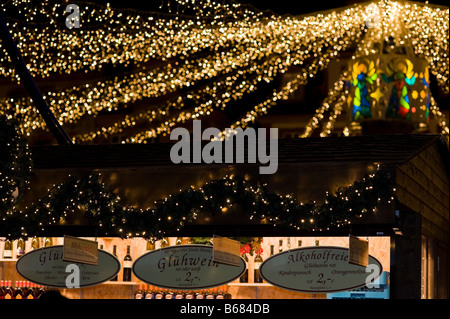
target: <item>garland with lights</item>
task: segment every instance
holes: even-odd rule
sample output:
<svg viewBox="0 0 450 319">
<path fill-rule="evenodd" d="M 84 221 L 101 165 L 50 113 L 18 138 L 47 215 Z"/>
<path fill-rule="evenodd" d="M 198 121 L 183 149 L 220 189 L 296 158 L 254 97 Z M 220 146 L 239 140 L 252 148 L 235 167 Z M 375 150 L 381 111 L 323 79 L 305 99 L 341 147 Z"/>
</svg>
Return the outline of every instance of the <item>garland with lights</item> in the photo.
<svg viewBox="0 0 450 319">
<path fill-rule="evenodd" d="M 274 226 L 291 227 L 299 230 L 320 231 L 348 225 L 353 219 L 374 211 L 377 204 L 381 202 L 389 202 L 394 199 L 394 182 L 390 171 L 379 169 L 348 187 L 341 188 L 334 194 L 327 194 L 325 202 L 321 204 L 311 203 L 299 203 L 294 195 L 281 195 L 271 192 L 267 185 L 249 181 L 241 177 L 229 176 L 208 182 L 199 189 L 190 188 L 171 195 L 167 198 L 157 201 L 153 208 L 139 209 L 124 205 L 120 197 L 108 190 L 107 186 L 100 181 L 100 175 L 90 175 L 82 178 L 71 176 L 64 182 L 53 187 L 47 196 L 23 211 L 18 211 L 4 219 L 0 226 L 0 231 L 10 238 L 27 237 L 37 235 L 45 231 L 46 226 L 55 225 L 66 218 L 69 213 L 80 209 L 101 234 L 106 236 L 154 238 L 159 239 L 181 229 L 183 225 L 194 220 L 201 211 L 209 212 L 213 215 L 222 213 L 236 204 L 250 213 L 249 219 L 265 219 Z"/>
<path fill-rule="evenodd" d="M 29 183 L 31 172 L 31 159 L 26 140 L 24 139 L 16 122 L 8 120 L 3 116 L 0 116 L 0 192 L 0 218 L 4 218 L 14 210 L 15 205 L 27 188 Z"/>
</svg>

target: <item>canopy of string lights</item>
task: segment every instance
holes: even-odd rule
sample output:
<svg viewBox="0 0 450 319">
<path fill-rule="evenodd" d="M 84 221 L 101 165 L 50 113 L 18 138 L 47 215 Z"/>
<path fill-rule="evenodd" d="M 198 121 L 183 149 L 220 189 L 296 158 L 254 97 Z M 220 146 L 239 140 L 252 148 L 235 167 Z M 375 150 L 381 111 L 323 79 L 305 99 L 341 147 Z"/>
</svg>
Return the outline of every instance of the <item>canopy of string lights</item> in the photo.
<svg viewBox="0 0 450 319">
<path fill-rule="evenodd" d="M 259 93 L 253 105 L 241 110 L 231 124 L 232 128 L 245 127 L 267 112 L 323 70 L 344 51 L 353 51 L 353 60 L 379 53 L 376 45 L 411 48 L 411 54 L 425 61 L 429 71 L 442 91 L 449 94 L 449 69 L 448 42 L 449 8 L 407 1 L 391 1 L 365 2 L 342 8 L 300 16 L 282 15 L 230 1 L 182 0 L 162 1 L 160 11 L 141 11 L 83 2 L 72 2 L 79 7 L 79 28 L 67 26 L 66 2 L 54 1 L 13 0 L 1 6 L 10 31 L 32 76 L 46 85 L 40 86 L 45 100 L 59 122 L 64 126 L 78 124 L 82 119 L 110 113 L 114 115 L 114 119 L 99 126 L 85 128 L 71 137 L 75 143 L 93 143 L 98 137 L 106 138 L 119 134 L 125 134 L 127 143 L 144 143 L 161 135 L 166 135 L 177 125 L 227 109 L 236 101 L 254 93 L 264 84 L 271 83 L 280 75 L 295 67 L 298 75 L 279 87 Z M 361 103 L 348 100 L 351 71 L 342 74 L 299 137 L 309 137 L 322 121 L 322 136 L 326 136 L 333 130 L 333 124 L 348 104 Z M 23 132 L 29 136 L 40 130 L 46 130 L 46 125 L 30 99 L 23 91 L 14 91 L 0 97 L 0 114 L 17 119 Z M 8 56 L 4 54 L 0 58 L 0 76 L 4 84 L 9 81 L 14 85 L 21 82 Z M 428 110 L 433 114 L 444 134 L 449 134 L 448 124 L 433 97 L 429 96 Z M 427 78 L 422 72 L 417 78 Z M 132 107 L 139 101 L 141 107 Z"/>
</svg>

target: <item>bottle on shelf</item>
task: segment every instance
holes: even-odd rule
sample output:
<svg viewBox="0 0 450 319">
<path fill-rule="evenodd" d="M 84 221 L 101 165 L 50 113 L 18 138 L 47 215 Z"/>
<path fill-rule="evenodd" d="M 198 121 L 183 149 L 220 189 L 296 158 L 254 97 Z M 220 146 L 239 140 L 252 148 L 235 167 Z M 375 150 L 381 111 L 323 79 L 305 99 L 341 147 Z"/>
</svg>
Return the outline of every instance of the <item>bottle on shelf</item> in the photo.
<svg viewBox="0 0 450 319">
<path fill-rule="evenodd" d="M 145 294 L 144 289 L 144 284 L 140 283 L 139 286 L 138 290 L 136 291 L 134 295 L 134 299 L 144 299 Z"/>
<path fill-rule="evenodd" d="M 302 245 L 302 240 L 298 240 L 298 247 L 301 247 Z"/>
<path fill-rule="evenodd" d="M 224 296 L 224 299 L 232 299 L 232 297 L 230 293 L 228 291 L 228 285 L 224 285 L 221 290 Z"/>
<path fill-rule="evenodd" d="M 263 259 L 260 254 L 256 254 L 255 258 L 254 259 L 254 283 L 262 283 L 263 281 L 263 280 L 260 274 L 260 269 L 259 271 L 260 266 L 263 261 Z"/>
<path fill-rule="evenodd" d="M 26 299 L 35 299 L 35 291 L 33 289 L 33 284 L 31 282 L 27 281 L 26 284 Z"/>
<path fill-rule="evenodd" d="M 185 293 L 182 291 L 180 290 L 175 292 L 175 296 L 174 299 L 185 299 Z"/>
<path fill-rule="evenodd" d="M 20 295 L 21 295 L 20 299 L 26 299 L 27 291 L 25 284 L 25 281 L 19 281 L 18 284 L 18 288 L 20 288 Z"/>
<path fill-rule="evenodd" d="M 219 290 L 218 291 L 216 295 L 215 299 L 219 299 L 220 300 L 225 299 L 225 294 L 222 290 L 222 287 L 221 287 L 217 289 Z"/>
<path fill-rule="evenodd" d="M 148 239 L 147 241 L 146 250 L 149 251 L 155 250 L 155 240 L 153 239 Z"/>
<path fill-rule="evenodd" d="M 27 299 L 28 293 L 27 281 L 21 281 L 20 284 L 21 289 L 22 299 Z"/>
<path fill-rule="evenodd" d="M 169 239 L 168 237 L 164 237 L 161 241 L 160 243 L 160 247 L 162 248 L 170 246 Z"/>
<path fill-rule="evenodd" d="M 245 260 L 246 268 L 244 272 L 239 279 L 240 283 L 248 283 L 249 278 L 248 277 L 248 260 L 247 255 L 245 252 L 243 255 L 244 262 Z"/>
<path fill-rule="evenodd" d="M 49 247 L 53 245 L 53 238 L 51 237 L 45 237 L 44 242 L 44 247 Z"/>
<path fill-rule="evenodd" d="M 274 254 L 274 245 L 270 245 L 270 256 L 273 256 Z"/>
<path fill-rule="evenodd" d="M 39 239 L 38 237 L 34 236 L 31 241 L 31 250 L 39 249 L 40 248 L 40 244 Z"/>
<path fill-rule="evenodd" d="M 195 294 L 195 299 L 205 299 L 206 295 L 205 290 L 199 290 L 201 291 L 197 291 Z"/>
<path fill-rule="evenodd" d="M 154 298 L 155 299 L 165 299 L 165 293 L 163 289 L 157 289 L 159 290 L 155 291 Z"/>
<path fill-rule="evenodd" d="M 192 299 L 195 299 L 195 293 L 193 291 L 189 291 L 185 293 L 185 298 L 183 299 L 190 299 L 188 300 Z"/>
<path fill-rule="evenodd" d="M 155 299 L 154 290 L 153 292 L 153 287 L 149 285 L 147 285 L 145 290 L 145 294 L 144 299 Z"/>
<path fill-rule="evenodd" d="M 113 256 L 117 258 L 117 246 L 115 245 L 113 245 Z M 110 280 L 112 281 L 118 281 L 118 275 L 117 275 Z"/>
<path fill-rule="evenodd" d="M 0 299 L 4 299 L 5 287 L 5 285 L 4 280 L 0 280 Z"/>
<path fill-rule="evenodd" d="M 25 253 L 25 242 L 23 238 L 19 238 L 17 242 L 16 257 L 18 258 L 22 257 Z"/>
<path fill-rule="evenodd" d="M 181 245 L 183 240 L 183 237 L 177 237 L 176 241 L 176 245 Z"/>
<path fill-rule="evenodd" d="M 5 282 L 4 295 L 4 299 L 14 299 L 14 290 L 12 286 L 12 281 L 10 280 L 6 281 Z"/>
<path fill-rule="evenodd" d="M 226 285 L 224 285 L 218 288 L 219 290 L 217 294 L 216 299 L 231 299 L 231 294 L 228 293 L 228 286 Z"/>
<path fill-rule="evenodd" d="M 172 291 L 166 290 L 164 297 L 164 299 L 171 299 L 169 300 L 175 299 L 175 295 Z"/>
<path fill-rule="evenodd" d="M 211 288 L 213 289 L 209 289 L 206 295 L 206 298 L 204 298 L 210 300 L 212 299 L 216 299 L 217 293 L 217 289 L 219 288 Z"/>
<path fill-rule="evenodd" d="M 3 258 L 8 259 L 12 259 L 13 253 L 13 247 L 12 242 L 8 239 L 6 239 L 4 246 Z"/>
<path fill-rule="evenodd" d="M 279 252 L 282 252 L 283 250 L 283 240 L 279 240 Z"/>
<path fill-rule="evenodd" d="M 44 291 L 41 285 L 41 289 L 37 288 L 36 289 L 37 285 L 31 282 L 27 281 L 15 281 L 14 287 L 11 280 L 0 280 L 0 299 L 16 299 L 20 300 L 25 299 L 38 299 Z"/>
<path fill-rule="evenodd" d="M 35 299 L 39 299 L 41 295 L 43 295 L 46 290 L 43 286 L 35 284 L 34 285 L 34 297 Z"/>
<path fill-rule="evenodd" d="M 20 281 L 15 281 L 14 290 L 14 299 L 23 299 L 23 294 L 21 284 L 23 283 Z"/>
<path fill-rule="evenodd" d="M 132 259 L 130 253 L 130 247 L 128 244 L 127 248 L 127 252 L 124 258 L 123 263 L 123 280 L 124 282 L 128 282 L 131 281 L 132 265 Z"/>
</svg>

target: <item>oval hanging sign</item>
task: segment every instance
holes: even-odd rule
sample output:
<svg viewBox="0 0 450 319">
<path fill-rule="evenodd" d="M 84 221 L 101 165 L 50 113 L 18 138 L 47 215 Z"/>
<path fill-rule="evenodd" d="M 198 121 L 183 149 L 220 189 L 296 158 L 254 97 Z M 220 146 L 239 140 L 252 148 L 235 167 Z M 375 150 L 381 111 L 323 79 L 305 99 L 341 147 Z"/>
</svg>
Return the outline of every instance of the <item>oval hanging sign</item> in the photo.
<svg viewBox="0 0 450 319">
<path fill-rule="evenodd" d="M 102 250 L 98 250 L 98 265 L 81 264 L 65 261 L 63 261 L 63 245 L 55 245 L 34 250 L 26 254 L 19 259 L 16 264 L 16 269 L 21 276 L 30 281 L 37 284 L 55 288 L 73 288 L 93 286 L 108 281 L 117 275 L 120 270 L 120 263 L 118 259 L 111 254 Z M 77 287 L 72 286 L 75 282 Z"/>
<path fill-rule="evenodd" d="M 351 290 L 365 285 L 380 277 L 382 270 L 382 265 L 378 260 L 369 255 L 369 267 L 364 267 L 348 263 L 348 248 L 334 247 L 320 246 L 322 247 L 308 247 L 295 249 L 279 253 L 265 260 L 260 267 L 260 273 L 264 280 L 271 284 L 287 290 L 310 293 L 324 293 Z"/>
<path fill-rule="evenodd" d="M 138 258 L 134 263 L 132 269 L 135 276 L 142 281 L 155 286 L 163 288 L 176 289 L 202 289 L 220 286 L 239 278 L 244 272 L 246 268 L 245 262 L 241 257 L 240 266 L 234 266 L 220 263 L 213 261 L 213 247 L 205 245 L 178 245 L 164 248 L 147 253 Z"/>
</svg>

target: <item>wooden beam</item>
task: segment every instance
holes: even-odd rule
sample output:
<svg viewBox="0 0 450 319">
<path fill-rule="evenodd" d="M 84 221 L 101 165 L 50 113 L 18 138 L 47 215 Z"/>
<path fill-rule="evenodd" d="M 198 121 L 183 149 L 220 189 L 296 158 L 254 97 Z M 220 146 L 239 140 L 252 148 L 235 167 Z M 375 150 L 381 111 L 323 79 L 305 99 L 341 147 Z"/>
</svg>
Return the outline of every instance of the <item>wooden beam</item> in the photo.
<svg viewBox="0 0 450 319">
<path fill-rule="evenodd" d="M 21 81 L 47 125 L 49 129 L 60 145 L 69 145 L 73 143 L 56 119 L 41 94 L 26 66 L 18 49 L 9 31 L 3 16 L 0 11 L 0 37 L 5 48 L 8 53 L 11 60 Z"/>
</svg>

